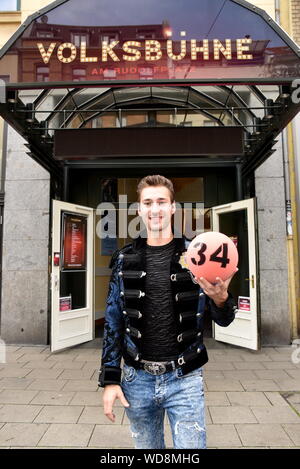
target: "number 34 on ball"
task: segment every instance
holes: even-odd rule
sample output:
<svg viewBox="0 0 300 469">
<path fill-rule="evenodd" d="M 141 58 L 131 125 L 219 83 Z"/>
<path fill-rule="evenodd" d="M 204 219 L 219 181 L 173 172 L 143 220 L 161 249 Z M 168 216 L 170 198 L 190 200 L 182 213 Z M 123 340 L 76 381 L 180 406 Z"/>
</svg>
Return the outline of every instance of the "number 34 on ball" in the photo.
<svg viewBox="0 0 300 469">
<path fill-rule="evenodd" d="M 211 232 L 202 233 L 194 238 L 189 245 L 186 254 L 186 262 L 189 270 L 198 278 L 203 277 L 207 280 L 212 283 L 216 282 L 216 277 L 220 277 L 223 281 L 230 277 L 236 270 L 238 263 L 238 251 L 233 241 L 227 236 L 219 232 Z"/>
</svg>

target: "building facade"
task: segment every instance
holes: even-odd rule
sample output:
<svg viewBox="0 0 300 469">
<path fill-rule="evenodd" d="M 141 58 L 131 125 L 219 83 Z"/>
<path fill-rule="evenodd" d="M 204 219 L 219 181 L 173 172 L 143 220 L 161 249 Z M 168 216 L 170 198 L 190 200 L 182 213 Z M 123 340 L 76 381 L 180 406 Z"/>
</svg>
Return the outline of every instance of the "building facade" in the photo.
<svg viewBox="0 0 300 469">
<path fill-rule="evenodd" d="M 19 132 L 2 120 L 1 137 L 2 160 L 1 187 L 3 219 L 2 234 L 1 336 L 7 343 L 48 344 L 53 340 L 53 292 L 55 283 L 52 257 L 53 229 L 53 199 L 96 209 L 98 201 L 116 202 L 118 194 L 126 194 L 130 203 L 135 201 L 135 185 L 139 178 L 150 172 L 161 172 L 172 179 L 180 201 L 191 203 L 198 201 L 205 205 L 205 230 L 214 229 L 212 208 L 239 201 L 255 198 L 257 273 L 255 277 L 257 326 L 260 345 L 285 345 L 299 337 L 299 167 L 300 143 L 297 130 L 300 124 L 298 115 L 277 137 L 276 142 L 266 158 L 248 174 L 248 184 L 240 191 L 238 172 L 239 165 L 230 166 L 229 161 L 222 165 L 191 166 L 174 156 L 174 165 L 155 167 L 152 163 L 126 168 L 125 162 L 107 169 L 104 165 L 96 167 L 87 164 L 76 170 L 74 165 L 64 170 L 63 196 L 45 165 L 40 164 L 28 144 L 28 134 Z M 89 119 L 79 112 L 69 117 L 68 113 L 75 100 L 77 107 L 84 101 L 84 94 L 91 100 L 87 89 L 73 98 L 67 90 L 54 89 L 40 105 L 40 121 L 44 121 L 55 108 L 61 110 L 49 120 L 54 124 L 58 118 L 60 127 L 109 130 L 124 127 L 134 130 L 154 126 L 156 132 L 170 126 L 182 127 L 189 133 L 195 127 L 205 128 L 207 136 L 218 125 L 215 118 L 218 107 L 211 113 L 195 114 L 191 109 L 200 103 L 206 111 L 214 100 L 222 101 L 219 89 L 207 86 L 205 99 L 198 88 L 190 87 L 188 96 L 178 89 L 176 95 L 171 89 L 137 88 L 133 86 L 128 91 L 120 86 L 116 91 L 107 90 L 95 103 L 103 108 L 115 99 L 116 105 L 110 111 Z M 93 320 L 101 326 L 109 277 L 108 263 L 112 248 L 94 239 L 95 245 L 94 267 Z M 265 0 L 251 3 L 263 9 L 275 20 L 299 43 L 300 5 L 296 0 L 282 1 Z M 47 1 L 22 0 L 14 5 L 16 11 L 0 12 L 0 42 L 3 46 L 28 16 L 48 5 Z M 37 83 L 54 82 L 64 64 L 48 65 L 36 49 L 35 69 L 27 65 L 32 58 L 29 36 L 19 58 L 26 80 Z M 102 72 L 101 79 L 108 81 L 122 73 L 122 67 L 115 71 L 94 66 L 90 69 L 76 67 L 64 68 L 64 78 L 77 84 Z M 75 294 L 82 281 L 75 274 L 60 271 L 60 298 L 68 298 L 71 290 L 78 309 L 87 305 L 87 299 Z M 139 69 L 128 66 L 129 80 L 152 80 L 154 69 L 145 63 Z M 161 25 L 141 26 L 135 41 L 144 41 L 159 37 Z M 112 27 L 102 28 L 102 40 L 115 41 L 131 34 L 128 28 L 114 32 Z M 70 39 L 61 26 L 60 43 L 70 40 L 76 45 L 85 41 L 87 31 L 81 26 Z M 236 88 L 240 106 L 243 98 L 251 110 L 257 106 L 258 99 L 241 86 Z M 259 87 L 265 98 L 276 101 L 278 86 L 268 84 Z M 26 87 L 19 92 L 23 103 L 30 104 L 38 95 L 37 91 Z M 255 281 L 247 277 L 250 269 L 249 265 L 243 274 L 248 287 L 242 285 L 236 293 L 250 298 L 248 282 Z M 58 132 L 57 143 L 63 159 L 67 153 L 70 162 L 72 156 L 60 141 Z M 37 29 L 36 36 L 45 39 L 45 23 L 35 23 Z M 227 111 L 221 118 L 223 126 L 230 128 L 232 116 Z M 129 106 L 130 100 L 143 104 L 139 111 Z M 161 80 L 170 60 L 170 56 L 161 65 Z M 48 40 L 52 40 L 51 24 L 47 24 Z M 119 247 L 129 240 L 126 236 L 113 247 Z M 15 67 L 12 56 L 8 56 L 11 69 Z M 172 101 L 177 103 L 176 111 L 169 108 Z M 69 105 L 58 108 L 64 99 Z M 223 228 L 229 222 L 224 214 Z M 183 108 L 182 102 L 188 103 L 190 109 Z M 159 133 L 153 134 L 155 139 L 161 138 Z M 239 226 L 240 240 L 244 232 Z M 259 64 L 261 59 L 259 52 L 256 59 Z M 231 54 L 237 53 L 232 44 Z M 227 138 L 228 152 L 232 151 Z M 249 219 L 239 223 L 247 225 Z M 3 73 L 0 78 L 5 81 L 6 77 Z M 232 99 L 227 89 L 227 99 Z M 47 151 L 47 137 L 44 144 Z M 179 169 L 174 169 L 176 161 Z"/>
</svg>

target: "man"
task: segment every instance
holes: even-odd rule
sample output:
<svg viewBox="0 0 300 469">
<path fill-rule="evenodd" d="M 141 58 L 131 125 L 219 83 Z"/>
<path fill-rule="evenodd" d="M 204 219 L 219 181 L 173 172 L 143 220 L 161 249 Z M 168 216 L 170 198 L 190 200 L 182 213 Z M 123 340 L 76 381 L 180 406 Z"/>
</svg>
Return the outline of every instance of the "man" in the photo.
<svg viewBox="0 0 300 469">
<path fill-rule="evenodd" d="M 138 212 L 146 227 L 146 232 L 113 254 L 110 265 L 112 269 L 105 318 L 103 352 L 98 386 L 104 387 L 103 395 L 104 413 L 114 423 L 115 417 L 113 410 L 114 401 L 118 398 L 124 406 L 129 420 L 136 448 L 165 448 L 163 427 L 165 410 L 169 419 L 175 448 L 206 448 L 206 433 L 202 366 L 209 360 L 203 341 L 203 318 L 205 310 L 209 309 L 213 320 L 221 326 L 227 327 L 234 319 L 236 307 L 232 296 L 227 290 L 230 280 L 224 281 L 217 279 L 214 285 L 203 279 L 196 278 L 178 261 L 190 242 L 183 236 L 177 239 L 172 230 L 172 216 L 175 212 L 174 189 L 171 181 L 160 175 L 144 177 L 138 184 Z M 122 380 L 120 363 L 123 356 L 124 362 Z"/>
</svg>

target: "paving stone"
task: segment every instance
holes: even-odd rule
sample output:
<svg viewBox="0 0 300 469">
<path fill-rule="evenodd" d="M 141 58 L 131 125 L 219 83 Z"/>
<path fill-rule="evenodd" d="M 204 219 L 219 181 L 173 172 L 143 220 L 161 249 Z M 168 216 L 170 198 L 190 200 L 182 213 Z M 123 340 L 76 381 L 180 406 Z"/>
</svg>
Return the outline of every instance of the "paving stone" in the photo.
<svg viewBox="0 0 300 469">
<path fill-rule="evenodd" d="M 53 364 L 54 363 L 50 362 L 52 365 L 53 369 L 66 370 L 77 369 L 83 369 L 84 365 L 84 362 L 77 362 L 69 360 L 63 360 L 65 361 L 60 361 Z"/>
<path fill-rule="evenodd" d="M 76 447 L 84 447 L 88 446 L 89 441 L 95 425 L 87 424 L 50 424 L 49 428 L 45 433 L 40 441 L 39 440 L 38 446 L 48 446 L 67 447 L 71 446 Z"/>
<path fill-rule="evenodd" d="M 61 353 L 55 354 L 51 354 L 51 355 L 47 357 L 47 361 L 52 362 L 52 361 L 55 362 L 68 361 L 72 361 L 78 356 L 78 352 L 70 352 L 70 351 L 68 352 Z"/>
<path fill-rule="evenodd" d="M 98 387 L 98 386 L 97 382 L 90 380 L 67 380 L 66 383 L 63 388 L 64 391 L 97 391 Z"/>
<path fill-rule="evenodd" d="M 34 420 L 35 423 L 77 423 L 79 418 L 83 412 L 84 406 L 59 406 L 52 405 L 54 406 L 44 406 L 40 412 Z M 81 422 L 84 423 L 93 423 L 91 422 Z"/>
<path fill-rule="evenodd" d="M 292 404 L 300 404 L 300 393 L 299 391 L 297 392 L 281 392 L 282 397 Z"/>
<path fill-rule="evenodd" d="M 261 362 L 248 361 L 250 362 L 238 362 L 234 363 L 234 365 L 235 369 L 240 370 L 266 370 Z"/>
<path fill-rule="evenodd" d="M 33 370 L 34 369 L 52 369 L 54 366 L 54 362 L 50 362 L 46 360 L 41 361 L 37 360 L 33 361 L 29 361 L 24 363 L 22 363 L 22 369 L 29 369 L 29 368 Z"/>
<path fill-rule="evenodd" d="M 292 349 L 293 351 L 294 347 L 293 348 L 291 344 L 290 346 L 286 346 L 276 347 L 275 345 L 274 350 L 280 353 L 281 355 L 285 353 L 288 354 Z"/>
<path fill-rule="evenodd" d="M 14 390 L 9 389 L 1 391 L 0 396 L 0 403 L 3 404 L 29 404 L 34 397 L 36 396 L 38 391 L 30 390 Z"/>
<path fill-rule="evenodd" d="M 276 406 L 271 407 L 269 406 L 267 407 L 250 407 L 253 413 L 257 419 L 260 423 L 300 423 L 300 417 L 290 407 L 282 406 Z"/>
<path fill-rule="evenodd" d="M 24 353 L 23 355 L 19 357 L 17 361 L 20 363 L 22 363 L 32 361 L 43 361 L 47 359 L 47 356 L 40 354 L 41 353 L 37 354 Z"/>
<path fill-rule="evenodd" d="M 212 362 L 210 361 L 204 365 L 204 374 L 206 370 L 213 370 L 217 371 L 232 370 L 236 370 L 231 362 Z"/>
<path fill-rule="evenodd" d="M 285 431 L 293 442 L 296 445 L 300 447 L 300 424 L 283 424 L 282 426 Z"/>
<path fill-rule="evenodd" d="M 238 362 L 242 362 L 244 361 L 242 357 L 238 354 L 220 354 L 218 355 L 214 355 L 214 361 L 217 362 L 230 362 L 234 363 Z"/>
<path fill-rule="evenodd" d="M 9 352 L 15 352 L 21 349 L 22 347 L 18 345 L 6 345 L 6 350 Z"/>
<path fill-rule="evenodd" d="M 214 370 L 205 370 L 203 373 L 204 380 L 205 379 L 224 379 L 224 373 L 222 371 Z"/>
<path fill-rule="evenodd" d="M 268 400 L 265 396 L 263 392 L 249 392 L 243 391 L 245 392 L 227 392 L 226 394 L 231 405 L 236 406 L 249 406 L 253 405 L 260 406 L 266 406 L 270 405 L 269 401 Z"/>
<path fill-rule="evenodd" d="M 16 447 L 27 447 L 25 446 L 35 447 L 43 435 L 46 431 L 49 425 L 47 424 L 25 423 L 6 423 L 0 430 L 0 447 L 9 445 Z"/>
<path fill-rule="evenodd" d="M 207 379 L 206 381 L 207 389 L 210 391 L 241 391 L 244 389 L 243 388 L 239 381 L 235 380 L 231 380 L 211 379 Z"/>
<path fill-rule="evenodd" d="M 0 422 L 32 422 L 41 410 L 43 408 L 40 406 L 26 405 L 10 404 L 6 404 L 1 407 L 0 412 Z"/>
<path fill-rule="evenodd" d="M 16 350 L 19 352 L 21 352 L 25 354 L 38 354 L 42 352 L 46 353 L 47 350 L 50 350 L 45 346 L 22 346 Z"/>
<path fill-rule="evenodd" d="M 287 380 L 291 378 L 284 370 L 256 370 L 254 371 L 257 376 L 257 378 L 262 379 L 270 379 L 279 381 L 283 380 Z"/>
<path fill-rule="evenodd" d="M 235 427 L 244 446 L 266 446 L 272 447 L 277 446 L 286 447 L 293 446 L 292 440 L 288 436 L 285 432 L 281 425 L 277 424 L 236 424 Z"/>
<path fill-rule="evenodd" d="M 288 370 L 297 369 L 297 368 L 296 364 L 295 364 L 290 361 L 280 362 L 282 361 L 276 362 L 272 361 L 270 362 L 264 362 L 262 363 L 265 368 L 268 369 L 273 370 L 277 369 L 284 370 Z"/>
<path fill-rule="evenodd" d="M 300 380 L 300 368 L 298 371 L 298 369 L 296 370 L 286 370 L 286 374 L 291 378 Z"/>
<path fill-rule="evenodd" d="M 52 391 L 39 391 L 38 393 L 31 402 L 31 404 L 52 405 L 69 405 L 74 395 L 74 392 Z"/>
<path fill-rule="evenodd" d="M 101 425 L 113 424 L 111 425 L 118 424 L 122 424 L 123 417 L 125 412 L 124 408 L 118 407 L 113 407 L 113 412 L 115 416 L 115 422 L 110 421 L 105 415 L 103 411 L 103 407 L 97 406 L 86 406 L 80 416 L 78 423 L 103 424 Z"/>
<path fill-rule="evenodd" d="M 36 379 L 28 386 L 27 390 L 38 390 L 43 391 L 41 390 L 50 391 L 61 391 L 66 383 L 66 380 L 57 379 Z"/>
<path fill-rule="evenodd" d="M 92 370 L 85 370 L 79 369 L 81 370 L 64 370 L 60 375 L 60 379 L 73 380 L 87 380 L 91 379 L 93 372 Z"/>
<path fill-rule="evenodd" d="M 248 351 L 244 351 L 240 353 L 240 356 L 247 362 L 253 361 L 258 362 L 269 362 L 273 361 L 271 359 L 266 353 L 262 352 L 253 352 L 253 354 L 250 350 Z"/>
<path fill-rule="evenodd" d="M 79 363 L 84 364 L 83 365 L 82 369 L 85 370 L 90 370 L 90 369 L 95 371 L 99 371 L 100 367 L 100 366 L 99 362 L 87 361 L 89 362 L 82 363 L 84 362 L 77 362 Z"/>
<path fill-rule="evenodd" d="M 225 424 L 248 423 L 257 423 L 257 421 L 253 414 L 249 408 L 244 406 L 215 406 L 217 407 L 210 406 L 209 409 L 213 424 Z"/>
<path fill-rule="evenodd" d="M 232 370 L 230 371 L 224 371 L 223 374 L 225 379 L 228 380 L 238 380 L 236 381 L 245 380 L 253 380 L 257 378 L 252 370 L 246 371 L 248 370 Z"/>
<path fill-rule="evenodd" d="M 272 380 L 258 380 L 258 379 L 254 381 L 250 380 L 241 380 L 241 383 L 243 387 L 246 391 L 275 391 L 280 390 L 280 389 L 279 385 Z"/>
<path fill-rule="evenodd" d="M 126 425 L 123 426 L 119 425 L 116 426 L 107 424 L 108 425 L 95 425 L 93 433 L 89 442 L 89 446 L 93 447 L 102 448 L 134 448 L 134 443 L 133 439 L 131 435 L 130 427 Z"/>
<path fill-rule="evenodd" d="M 234 425 L 228 424 L 215 424 L 211 425 L 207 425 L 207 446 L 212 447 L 219 447 L 230 446 L 228 447 L 234 446 L 238 447 L 242 446 L 239 436 L 236 430 Z"/>
<path fill-rule="evenodd" d="M 285 380 L 275 380 L 279 388 L 279 390 L 286 391 L 299 391 L 300 389 L 300 379 L 289 379 Z"/>
<path fill-rule="evenodd" d="M 60 375 L 62 374 L 62 370 L 48 369 L 37 369 L 39 368 L 32 370 L 28 373 L 26 377 L 30 379 L 32 378 L 36 380 L 37 379 L 42 380 L 40 379 L 57 380 L 59 376 L 61 379 Z"/>
<path fill-rule="evenodd" d="M 272 361 L 277 362 L 284 362 L 289 361 L 290 358 L 291 360 L 292 351 L 291 349 L 291 351 L 288 355 L 288 353 L 284 354 L 281 355 L 281 354 L 275 352 L 271 354 L 268 354 Z"/>
<path fill-rule="evenodd" d="M 287 406 L 289 405 L 279 392 L 264 392 L 265 395 L 269 400 L 273 406 L 277 406 L 278 405 Z"/>
<path fill-rule="evenodd" d="M 0 371 L 0 378 L 11 377 L 21 378 L 28 377 L 29 374 L 31 370 L 22 368 L 22 366 L 14 366 L 8 365 L 8 366 Z"/>
<path fill-rule="evenodd" d="M 3 389 L 26 389 L 33 381 L 32 379 L 12 377 L 13 378 L 1 378 L 0 384 L 0 388 Z"/>
<path fill-rule="evenodd" d="M 225 392 L 209 391 L 208 390 L 205 394 L 205 402 L 206 406 L 215 406 L 220 405 L 222 406 L 227 405 L 225 406 L 230 405 L 230 401 L 229 401 Z"/>
<path fill-rule="evenodd" d="M 96 392 L 78 392 L 72 393 L 73 397 L 69 405 L 84 405 L 97 406 L 103 405 L 102 394 L 98 392 L 94 391 Z M 118 398 L 115 402 L 114 406 L 117 407 L 123 406 L 119 400 Z"/>
</svg>

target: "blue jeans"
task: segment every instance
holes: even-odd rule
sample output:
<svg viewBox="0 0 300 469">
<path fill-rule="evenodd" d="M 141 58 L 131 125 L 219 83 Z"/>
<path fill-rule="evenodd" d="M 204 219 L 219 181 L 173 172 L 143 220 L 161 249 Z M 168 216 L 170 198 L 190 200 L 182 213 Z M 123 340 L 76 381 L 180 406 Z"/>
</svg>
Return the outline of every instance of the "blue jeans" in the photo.
<svg viewBox="0 0 300 469">
<path fill-rule="evenodd" d="M 166 410 L 169 419 L 172 435 L 174 448 L 189 449 L 206 449 L 206 438 L 204 392 L 203 383 L 202 367 L 196 369 L 183 376 L 180 368 L 170 371 L 158 376 L 152 375 L 144 370 L 134 368 L 124 363 L 121 385 L 122 390 L 131 407 L 124 407 L 130 423 L 132 435 L 135 442 L 135 448 L 165 449 L 164 432 L 164 416 Z"/>
</svg>

